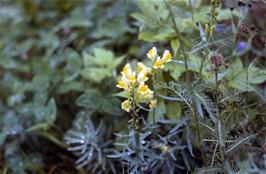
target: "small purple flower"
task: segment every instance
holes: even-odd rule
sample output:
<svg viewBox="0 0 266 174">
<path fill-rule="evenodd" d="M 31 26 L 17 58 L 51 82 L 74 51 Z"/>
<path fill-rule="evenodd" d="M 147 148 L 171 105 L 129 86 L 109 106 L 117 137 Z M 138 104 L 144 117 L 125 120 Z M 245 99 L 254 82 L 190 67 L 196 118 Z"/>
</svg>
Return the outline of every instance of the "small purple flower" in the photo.
<svg viewBox="0 0 266 174">
<path fill-rule="evenodd" d="M 248 43 L 244 41 L 240 41 L 239 43 L 238 41 L 236 48 L 236 52 L 238 56 L 243 55 L 248 49 Z"/>
</svg>

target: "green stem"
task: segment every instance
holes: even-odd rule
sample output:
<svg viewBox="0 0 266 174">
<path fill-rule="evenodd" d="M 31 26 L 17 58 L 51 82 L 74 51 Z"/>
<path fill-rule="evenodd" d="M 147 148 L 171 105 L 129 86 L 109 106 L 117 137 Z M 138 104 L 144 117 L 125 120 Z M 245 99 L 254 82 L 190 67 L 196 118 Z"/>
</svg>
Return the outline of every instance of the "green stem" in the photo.
<svg viewBox="0 0 266 174">
<path fill-rule="evenodd" d="M 200 74 L 200 78 L 203 79 L 202 77 L 202 73 L 204 62 L 204 61 L 206 58 L 206 53 L 204 52 L 203 51 L 204 57 L 202 57 L 200 65 L 199 74 Z"/>
<path fill-rule="evenodd" d="M 139 134 L 140 130 L 139 117 L 136 111 L 136 107 L 135 94 L 135 86 L 133 86 L 132 95 L 131 93 L 132 97 L 131 95 L 132 99 L 132 110 L 131 115 L 132 119 L 133 129 L 134 133 L 133 131 L 135 138 L 136 146 L 139 147 Z"/>
<path fill-rule="evenodd" d="M 177 37 L 177 38 L 179 41 L 181 50 L 183 55 L 183 59 L 185 64 L 186 74 L 186 82 L 189 88 L 189 91 L 191 95 L 192 99 L 193 114 L 195 119 L 196 125 L 197 133 L 198 143 L 200 147 L 201 145 L 201 138 L 199 126 L 199 122 L 197 114 L 195 99 L 193 94 L 193 90 L 192 86 L 191 79 L 188 66 L 188 56 L 186 53 L 183 41 L 182 42 L 182 37 L 177 27 L 177 25 L 172 11 L 170 5 L 166 2 L 168 1 L 164 0 L 167 7 L 169 11 L 170 16 L 172 20 L 174 29 L 176 33 Z M 202 148 L 200 148 L 201 154 L 204 162 L 205 164 L 205 156 L 203 152 Z"/>
<path fill-rule="evenodd" d="M 156 97 L 156 90 L 154 88 L 155 88 L 156 80 L 156 70 L 152 69 L 152 86 L 153 84 L 154 97 Z M 154 107 L 152 112 L 153 120 L 153 124 L 155 124 L 155 109 Z M 156 60 L 155 58 L 155 60 L 153 63 L 153 66 Z"/>
<path fill-rule="evenodd" d="M 59 147 L 67 149 L 65 148 L 68 148 L 68 145 L 67 145 L 62 142 L 57 138 L 51 134 L 50 134 L 47 132 L 38 132 L 36 133 L 48 139 L 52 142 L 59 146 Z"/>
<path fill-rule="evenodd" d="M 214 95 L 214 99 L 217 110 L 217 115 L 218 121 L 215 123 L 217 128 L 217 131 L 219 135 L 219 140 L 221 139 L 223 142 L 223 137 L 221 136 L 220 138 L 220 135 L 222 135 L 222 127 L 221 129 L 222 124 L 220 120 L 222 120 L 219 107 L 219 88 L 218 73 L 218 69 L 216 69 L 215 72 L 215 84 Z M 224 163 L 224 153 L 225 155 L 224 150 L 224 144 L 219 141 L 220 156 L 222 160 L 222 167 L 223 171 L 225 171 L 224 166 L 225 166 Z"/>
</svg>

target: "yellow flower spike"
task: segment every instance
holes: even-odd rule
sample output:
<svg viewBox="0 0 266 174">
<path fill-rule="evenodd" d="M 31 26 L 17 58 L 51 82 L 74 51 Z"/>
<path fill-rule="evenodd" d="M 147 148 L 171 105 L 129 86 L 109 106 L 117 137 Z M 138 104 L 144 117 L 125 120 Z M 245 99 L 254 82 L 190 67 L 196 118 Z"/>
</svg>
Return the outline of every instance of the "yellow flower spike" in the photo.
<svg viewBox="0 0 266 174">
<path fill-rule="evenodd" d="M 152 49 L 151 48 L 147 54 L 147 57 L 150 59 L 155 59 L 157 56 L 157 49 L 158 48 L 154 47 Z"/>
<path fill-rule="evenodd" d="M 150 102 L 149 106 L 152 110 L 153 109 L 157 106 L 157 100 L 156 99 L 152 99 Z"/>
<path fill-rule="evenodd" d="M 171 61 L 172 57 L 171 53 L 167 50 L 165 50 L 162 57 L 162 60 L 167 63 Z"/>
<path fill-rule="evenodd" d="M 164 61 L 159 57 L 157 57 L 157 59 L 154 64 L 153 67 L 155 69 L 163 69 L 164 67 Z"/>
<path fill-rule="evenodd" d="M 131 106 L 131 104 L 129 100 L 125 100 L 123 103 L 122 101 L 121 108 L 127 112 L 130 112 Z"/>
</svg>

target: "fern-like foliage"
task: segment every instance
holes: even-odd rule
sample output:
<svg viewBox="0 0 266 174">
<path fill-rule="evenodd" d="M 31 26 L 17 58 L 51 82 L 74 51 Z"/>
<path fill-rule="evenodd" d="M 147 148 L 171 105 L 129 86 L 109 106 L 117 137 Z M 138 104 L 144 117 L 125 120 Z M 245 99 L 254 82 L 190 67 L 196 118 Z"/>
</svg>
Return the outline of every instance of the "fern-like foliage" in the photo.
<svg viewBox="0 0 266 174">
<path fill-rule="evenodd" d="M 248 158 L 246 160 L 242 161 L 238 159 L 236 161 L 236 165 L 234 166 L 230 165 L 229 161 L 226 162 L 225 167 L 228 173 L 233 174 L 248 174 L 252 173 L 257 174 L 265 174 L 266 172 L 266 153 L 265 153 L 260 157 L 255 157 L 255 155 L 253 154 L 248 154 Z"/>
<path fill-rule="evenodd" d="M 158 95 L 161 97 L 165 99 L 167 99 L 171 101 L 179 101 L 183 103 L 187 107 L 191 110 L 193 110 L 191 105 L 192 101 L 191 97 L 187 89 L 189 88 L 184 84 L 178 84 L 172 81 L 173 82 L 165 83 L 161 83 L 161 86 L 160 84 L 159 89 L 167 89 L 171 92 L 170 96 Z"/>
<path fill-rule="evenodd" d="M 214 123 L 218 122 L 217 121 L 217 108 L 212 98 L 207 94 L 206 95 L 205 89 L 206 91 L 205 85 L 200 84 L 196 84 L 195 86 L 194 84 L 193 92 L 195 96 L 195 99 L 198 113 L 203 117 L 202 105 L 206 111 L 213 122 Z"/>
<path fill-rule="evenodd" d="M 159 121 L 156 125 L 149 125 L 143 120 L 145 126 L 143 128 L 140 134 L 140 143 L 136 145 L 135 137 L 135 133 L 136 132 L 132 131 L 128 134 L 116 134 L 117 138 L 117 142 L 115 143 L 117 147 L 116 149 L 123 149 L 120 151 L 115 150 L 113 154 L 108 156 L 111 158 L 115 158 L 122 162 L 128 173 L 132 173 L 136 174 L 145 172 L 146 173 L 167 173 L 172 174 L 190 169 L 193 162 L 190 157 L 192 152 L 192 146 L 190 140 L 190 136 L 189 132 L 184 131 L 185 126 L 187 122 L 187 118 L 185 118 L 179 122 L 172 120 L 163 120 Z M 166 130 L 168 133 L 163 133 L 162 130 Z M 181 139 L 182 135 L 187 138 Z M 191 153 L 187 152 L 191 151 Z"/>
</svg>

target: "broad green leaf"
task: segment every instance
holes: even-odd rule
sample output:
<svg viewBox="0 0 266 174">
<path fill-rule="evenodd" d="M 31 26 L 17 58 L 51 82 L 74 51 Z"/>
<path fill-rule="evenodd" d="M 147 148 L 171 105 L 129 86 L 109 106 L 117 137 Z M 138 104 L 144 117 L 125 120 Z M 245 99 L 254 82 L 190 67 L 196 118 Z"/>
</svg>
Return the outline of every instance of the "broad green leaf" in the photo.
<svg viewBox="0 0 266 174">
<path fill-rule="evenodd" d="M 83 61 L 85 66 L 81 71 L 81 73 L 82 77 L 93 82 L 99 83 L 103 80 L 108 77 L 111 77 L 113 74 L 113 72 L 116 68 L 122 61 L 124 57 L 124 56 L 119 57 L 115 58 L 112 52 L 101 48 L 95 48 L 94 51 L 94 55 L 91 55 L 84 52 L 83 55 Z"/>
<path fill-rule="evenodd" d="M 181 105 L 177 102 L 170 102 L 169 104 L 168 102 L 166 109 L 167 117 L 171 119 L 174 119 L 179 120 L 181 115 L 181 110 L 182 112 Z"/>
<path fill-rule="evenodd" d="M 87 92 L 86 92 L 79 97 L 76 102 L 77 104 L 77 105 L 87 108 L 91 109 L 95 109 L 97 110 L 100 106 L 102 101 L 102 97 L 103 97 L 99 91 L 94 89 L 89 89 L 91 90 L 87 90 Z"/>
<path fill-rule="evenodd" d="M 92 81 L 98 83 L 100 83 L 104 78 L 112 76 L 112 73 L 107 69 L 100 68 L 94 67 L 87 67 L 89 68 L 84 68 L 81 72 L 81 74 L 84 78 Z"/>
<path fill-rule="evenodd" d="M 100 66 L 105 66 L 111 64 L 114 57 L 113 53 L 110 51 L 99 48 L 95 48 L 94 51 L 94 55 L 95 57 L 93 61 L 95 61 L 96 64 Z"/>
<path fill-rule="evenodd" d="M 255 84 L 260 84 L 266 81 L 266 70 L 261 69 L 256 67 L 253 65 L 254 66 L 250 66 L 247 70 L 248 76 L 248 83 Z"/>
<path fill-rule="evenodd" d="M 102 105 L 102 110 L 107 113 L 114 116 L 119 116 L 123 115 L 123 111 L 121 109 L 121 103 L 119 99 L 115 98 L 111 98 L 109 99 L 104 99 Z"/>
</svg>

